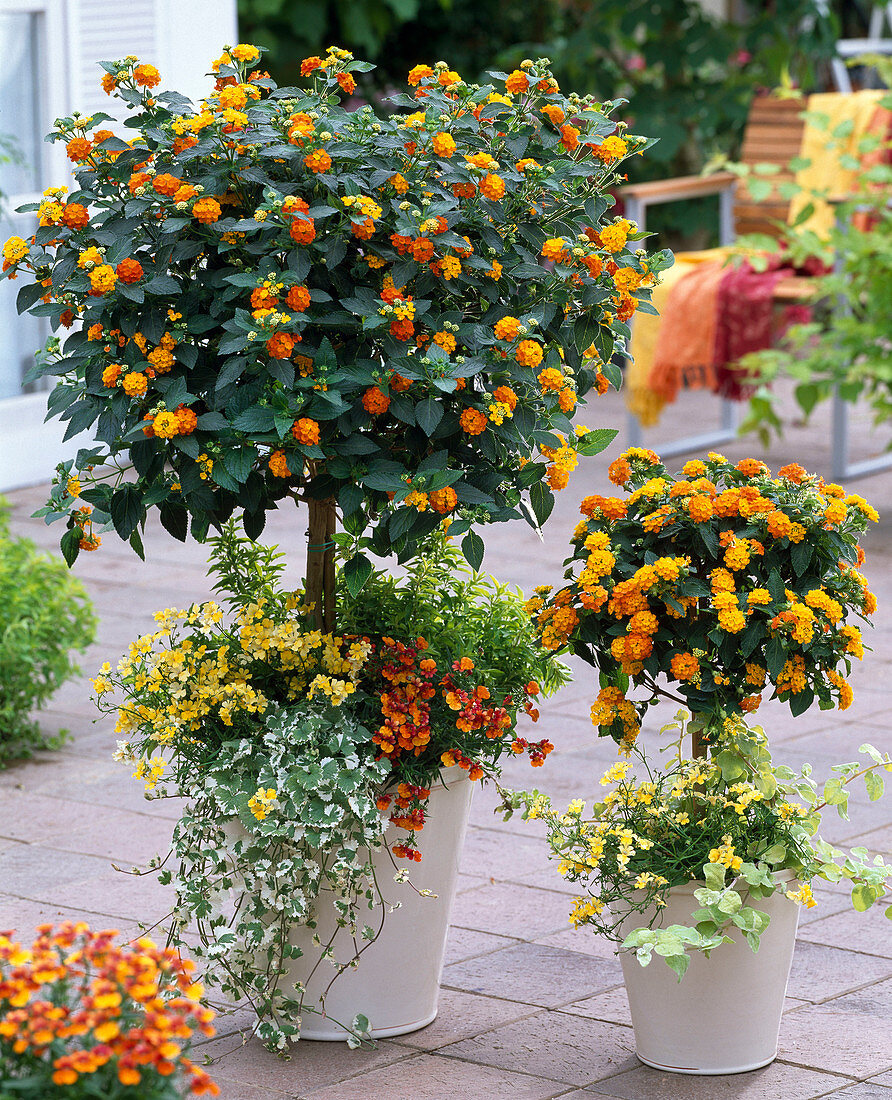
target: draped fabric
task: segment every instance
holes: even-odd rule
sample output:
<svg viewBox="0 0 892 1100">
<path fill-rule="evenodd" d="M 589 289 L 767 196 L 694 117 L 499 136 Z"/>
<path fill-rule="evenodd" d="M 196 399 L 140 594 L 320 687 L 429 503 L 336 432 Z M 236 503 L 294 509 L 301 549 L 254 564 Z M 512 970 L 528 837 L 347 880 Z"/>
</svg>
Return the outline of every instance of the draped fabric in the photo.
<svg viewBox="0 0 892 1100">
<path fill-rule="evenodd" d="M 727 398 L 743 399 L 750 389 L 735 365 L 743 355 L 770 347 L 778 325 L 772 298 L 778 281 L 796 272 L 779 257 L 764 257 L 757 270 L 733 247 L 677 254 L 674 267 L 664 274 L 651 299 L 660 316 L 637 314 L 634 320 L 625 385 L 627 406 L 645 427 L 656 424 L 665 405 L 674 401 L 681 388 L 707 388 Z M 823 198 L 844 195 L 856 189 L 860 170 L 849 167 L 863 137 L 872 132 L 885 140 L 892 132 L 892 113 L 877 105 L 883 91 L 867 91 L 850 94 L 818 94 L 810 97 L 800 156 L 811 161 L 795 177 L 803 192 L 792 201 L 788 221 L 792 224 L 810 202 L 815 209 L 800 226 L 826 238 L 833 224 L 833 207 Z M 889 149 L 882 143 L 862 158 L 860 171 L 872 164 L 889 163 Z M 798 322 L 811 317 L 807 304 L 794 307 Z M 792 315 L 788 309 L 780 323 L 784 328 Z"/>
</svg>

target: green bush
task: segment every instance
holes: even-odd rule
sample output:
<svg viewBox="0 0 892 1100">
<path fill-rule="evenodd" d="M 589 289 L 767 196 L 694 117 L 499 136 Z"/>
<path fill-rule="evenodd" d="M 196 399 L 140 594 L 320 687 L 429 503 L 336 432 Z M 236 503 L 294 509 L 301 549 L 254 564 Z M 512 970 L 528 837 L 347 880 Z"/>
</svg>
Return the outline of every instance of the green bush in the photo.
<svg viewBox="0 0 892 1100">
<path fill-rule="evenodd" d="M 96 621 L 89 600 L 80 582 L 69 574 L 64 564 L 48 558 L 29 540 L 10 535 L 5 502 L 0 497 L 0 769 L 11 759 L 30 756 L 35 748 L 59 747 L 62 735 L 47 739 L 29 713 L 45 704 L 61 684 L 78 670 L 71 658 L 71 650 L 83 651 L 94 640 Z"/>
</svg>

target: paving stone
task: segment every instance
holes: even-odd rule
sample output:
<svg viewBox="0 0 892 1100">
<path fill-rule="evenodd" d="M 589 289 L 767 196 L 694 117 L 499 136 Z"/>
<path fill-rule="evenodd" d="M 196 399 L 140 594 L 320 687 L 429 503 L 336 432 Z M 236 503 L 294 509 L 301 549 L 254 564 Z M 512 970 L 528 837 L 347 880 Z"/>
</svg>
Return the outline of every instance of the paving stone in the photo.
<svg viewBox="0 0 892 1100">
<path fill-rule="evenodd" d="M 604 959 L 612 960 L 616 958 L 615 947 L 614 943 L 606 937 L 594 934 L 591 930 L 584 926 L 579 928 L 569 927 L 562 931 L 549 936 L 539 937 L 536 942 Z"/>
<path fill-rule="evenodd" d="M 516 939 L 457 927 L 453 924 L 448 931 L 445 954 L 445 965 L 491 952 L 518 942 Z"/>
<path fill-rule="evenodd" d="M 821 1011 L 810 1005 L 784 1015 L 779 1038 L 779 1057 L 786 1061 L 815 1069 L 847 1074 L 853 1077 L 865 1077 L 892 1069 L 892 1018 L 884 1020 L 862 1013 L 825 1010 Z"/>
<path fill-rule="evenodd" d="M 632 1023 L 625 986 L 620 985 L 610 990 L 566 1006 L 561 1010 L 567 1013 L 630 1027 Z"/>
<path fill-rule="evenodd" d="M 794 952 L 790 977 L 787 990 L 788 995 L 810 1001 L 823 1001 L 885 978 L 892 975 L 892 961 L 803 941 L 799 941 Z"/>
<path fill-rule="evenodd" d="M 462 873 L 516 881 L 538 870 L 550 870 L 547 845 L 540 839 L 533 837 L 508 836 L 503 831 L 471 825 L 466 834 L 461 860 Z"/>
<path fill-rule="evenodd" d="M 518 813 L 505 822 L 503 811 L 499 810 L 501 799 L 492 784 L 476 787 L 470 810 L 469 824 L 529 838 L 545 838 L 546 829 L 542 820 L 524 821 Z M 508 762 L 503 771 L 502 784 L 505 788 L 520 790 L 528 789 L 536 785 L 525 772 L 520 772 L 517 759 Z"/>
<path fill-rule="evenodd" d="M 549 1100 L 564 1090 L 556 1091 L 554 1082 L 541 1078 L 444 1057 L 439 1054 L 417 1054 L 401 1062 L 325 1088 L 310 1089 L 295 1096 L 294 1100 L 397 1100 L 405 1097 L 414 1100 Z"/>
<path fill-rule="evenodd" d="M 35 892 L 31 895 L 50 903 L 65 905 L 76 902 L 91 911 L 106 915 L 106 919 L 123 920 L 149 927 L 163 920 L 173 907 L 174 895 L 171 888 L 162 886 L 152 874 L 137 876 L 115 871 L 107 863 L 105 872 L 75 883 L 51 887 L 44 885 L 39 893 Z"/>
<path fill-rule="evenodd" d="M 851 838 L 849 842 L 852 847 L 859 846 L 867 847 L 870 852 L 882 854 L 888 857 L 892 854 L 892 824 L 887 826 L 867 832 L 856 837 Z"/>
<path fill-rule="evenodd" d="M 202 1058 L 221 1059 L 207 1070 L 213 1077 L 216 1072 L 236 1084 L 252 1085 L 273 1090 L 290 1090 L 290 1095 L 296 1096 L 361 1075 L 365 1077 L 370 1071 L 411 1056 L 408 1048 L 381 1040 L 374 1050 L 350 1050 L 345 1043 L 301 1041 L 291 1047 L 288 1057 L 281 1057 L 266 1050 L 256 1038 L 241 1038 L 229 1035 L 212 1041 L 201 1047 Z"/>
<path fill-rule="evenodd" d="M 596 1084 L 581 1095 L 617 1098 L 624 1100 L 715 1100 L 722 1098 L 734 1100 L 817 1100 L 848 1081 L 841 1077 L 775 1062 L 762 1069 L 746 1073 L 730 1075 L 689 1076 L 667 1073 L 641 1065 L 637 1068 Z"/>
<path fill-rule="evenodd" d="M 840 1012 L 869 1015 L 879 1019 L 892 1021 L 892 979 L 866 986 L 854 992 L 833 999 L 815 1007 L 816 1012 Z"/>
<path fill-rule="evenodd" d="M 799 939 L 843 948 L 892 959 L 892 923 L 884 914 L 886 903 L 881 902 L 863 913 L 850 909 L 844 912 L 811 922 L 799 931 Z"/>
<path fill-rule="evenodd" d="M 613 988 L 622 981 L 620 964 L 616 961 L 600 959 L 536 943 L 523 943 L 494 953 L 444 967 L 442 982 L 444 986 L 525 1003 L 550 1007 L 571 1003 Z"/>
<path fill-rule="evenodd" d="M 17 844 L 0 853 L 0 881 L 5 892 L 18 896 L 41 900 L 49 900 L 64 904 L 70 904 L 72 899 L 49 898 L 49 895 L 70 884 L 84 880 L 102 871 L 109 865 L 98 857 L 69 853 L 63 860 L 58 852 L 34 845 Z"/>
<path fill-rule="evenodd" d="M 836 914 L 852 912 L 851 897 L 851 886 L 847 883 L 827 883 L 822 880 L 817 879 L 811 884 L 817 905 L 811 908 L 800 907 L 799 932 L 801 933 L 812 924 L 816 923 Z"/>
<path fill-rule="evenodd" d="M 509 1022 L 541 1012 L 541 1007 L 491 998 L 449 989 L 442 989 L 439 996 L 438 1015 L 434 1022 L 420 1030 L 392 1040 L 399 1044 L 426 1050 L 433 1050 L 464 1039 L 479 1035 Z"/>
<path fill-rule="evenodd" d="M 120 934 L 119 942 L 125 942 L 139 934 L 139 929 L 135 921 L 116 920 L 104 914 L 92 912 L 82 907 L 73 907 L 19 898 L 0 893 L 0 928 L 6 930 L 15 929 L 17 941 L 30 942 L 33 938 L 32 934 L 38 925 L 46 923 L 58 924 L 65 921 L 84 921 L 96 930 L 116 929 Z"/>
<path fill-rule="evenodd" d="M 63 852 L 73 852 L 94 855 L 128 870 L 134 865 L 144 868 L 152 857 L 166 855 L 170 846 L 172 825 L 169 819 L 128 811 L 119 811 L 106 807 L 93 810 L 90 822 L 80 827 L 73 822 L 70 829 L 42 841 L 39 846 Z"/>
<path fill-rule="evenodd" d="M 549 867 L 518 878 L 517 881 L 527 885 L 549 890 L 573 897 L 578 896 L 580 891 L 578 885 L 562 878 L 558 871 L 558 860 L 553 860 Z"/>
<path fill-rule="evenodd" d="M 611 1025 L 594 1019 L 553 1012 L 544 1013 L 504 1026 L 478 1037 L 461 1041 L 441 1051 L 445 1055 L 542 1076 L 567 1084 L 580 1085 L 589 1084 L 638 1065 L 634 1052 L 634 1037 L 630 1028 Z"/>
<path fill-rule="evenodd" d="M 540 936 L 562 930 L 566 927 L 569 909 L 568 897 L 562 893 L 509 883 L 493 883 L 462 894 L 455 899 L 450 922 L 461 927 L 518 937 Z"/>
<path fill-rule="evenodd" d="M 220 1089 L 219 1100 L 293 1100 L 294 1094 L 292 1090 L 272 1090 L 234 1081 L 215 1074 L 211 1068 L 210 1073 L 212 1078 Z"/>
<path fill-rule="evenodd" d="M 843 1088 L 829 1095 L 827 1100 L 892 1100 L 892 1088 L 866 1081 Z"/>
</svg>

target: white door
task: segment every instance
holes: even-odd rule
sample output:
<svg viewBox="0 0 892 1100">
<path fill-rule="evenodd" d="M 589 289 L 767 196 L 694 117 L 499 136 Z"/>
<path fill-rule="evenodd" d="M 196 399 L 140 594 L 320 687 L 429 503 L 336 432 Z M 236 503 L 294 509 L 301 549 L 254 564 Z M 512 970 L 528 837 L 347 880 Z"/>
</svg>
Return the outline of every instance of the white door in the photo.
<svg viewBox="0 0 892 1100">
<path fill-rule="evenodd" d="M 65 107 L 67 66 L 64 50 L 64 15 L 61 0 L 0 0 L 0 113 L 0 134 L 5 141 L 0 152 L 0 243 L 13 235 L 29 238 L 35 227 L 34 214 L 15 214 L 16 206 L 38 200 L 45 186 L 70 183 L 63 148 L 47 145 L 42 138 Z M 33 365 L 35 350 L 44 343 L 50 331 L 45 321 L 17 314 L 15 299 L 26 279 L 24 275 L 13 281 L 0 282 L 0 491 L 49 479 L 57 462 L 75 452 L 76 443 L 62 444 L 59 423 L 44 424 L 47 381 L 25 385 L 23 380 Z"/>
</svg>

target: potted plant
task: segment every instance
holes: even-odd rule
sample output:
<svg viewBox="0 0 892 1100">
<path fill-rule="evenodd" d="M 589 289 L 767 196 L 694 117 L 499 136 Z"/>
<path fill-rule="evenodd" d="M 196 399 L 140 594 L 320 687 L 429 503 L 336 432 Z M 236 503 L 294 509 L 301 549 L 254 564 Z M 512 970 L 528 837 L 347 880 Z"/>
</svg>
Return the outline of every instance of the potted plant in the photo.
<svg viewBox="0 0 892 1100">
<path fill-rule="evenodd" d="M 400 580 L 376 573 L 355 598 L 341 582 L 339 616 L 349 629 L 342 635 L 323 634 L 314 626 L 303 593 L 282 593 L 277 582 L 281 563 L 273 550 L 252 544 L 231 522 L 213 543 L 212 571 L 232 610 L 228 615 L 214 602 L 158 613 L 156 631 L 137 640 L 115 670 L 107 663 L 94 681 L 99 708 L 118 715 L 119 757 L 132 763 L 151 793 L 186 796 L 190 803 L 173 831 L 173 870 L 161 873 L 177 890 L 171 933 L 177 943 L 190 927 L 201 940 L 194 953 L 205 961 L 207 985 L 253 1005 L 259 1037 L 274 1050 L 299 1037 L 357 1041 L 415 1030 L 434 1019 L 448 918 L 473 780 L 495 777 L 504 754 L 525 753 L 538 766 L 552 748 L 549 742 L 520 737 L 514 725 L 524 711 L 535 718 L 534 698 L 564 683 L 566 670 L 538 646 L 521 597 L 478 575 L 461 573 L 461 555 L 440 537 Z"/>
<path fill-rule="evenodd" d="M 142 553 L 140 532 L 151 508 L 174 538 L 204 537 L 237 510 L 252 538 L 262 533 L 266 512 L 288 497 L 308 507 L 307 586 L 320 628 L 331 629 L 334 612 L 334 545 L 341 546 L 346 583 L 356 592 L 372 572 L 368 553 L 409 558 L 445 516 L 475 569 L 484 553 L 475 525 L 519 517 L 542 524 L 578 456 L 601 451 L 616 432 L 574 429 L 570 416 L 587 393 L 620 384 L 612 353 L 669 257 L 644 253 L 636 227 L 609 212 L 623 161 L 651 145 L 609 117 L 616 105 L 562 93 L 544 61 L 528 61 L 481 88 L 442 64 L 415 66 L 388 116 L 341 105 L 369 65 L 338 48 L 301 62 L 308 88 L 279 89 L 259 67 L 260 49 L 241 43 L 214 62 L 215 84 L 198 110 L 176 92 L 160 92 L 158 70 L 133 58 L 104 63 L 103 88 L 130 107 L 128 142 L 104 128 L 106 115 L 62 118 L 50 139 L 65 142 L 79 190 L 51 189 L 33 209 L 41 222 L 32 239 L 13 238 L 4 245 L 4 277 L 29 276 L 17 304 L 61 329 L 34 374 L 57 378 L 48 411 L 66 422 L 66 438 L 89 431 L 97 441 L 63 466 L 44 514 L 67 523 L 61 549 L 70 563 L 109 526 Z M 75 470 L 89 514 L 66 491 Z"/>
<path fill-rule="evenodd" d="M 591 713 L 599 734 L 613 736 L 623 757 L 601 781 L 616 787 L 585 812 L 581 799 L 559 814 L 539 794 L 508 796 L 507 806 L 544 819 L 561 872 L 584 888 L 570 919 L 612 937 L 620 944 L 639 1056 L 649 1064 L 688 1073 L 727 1073 L 756 1068 L 773 1060 L 800 904 L 812 905 L 811 879 L 851 880 L 854 907 L 863 911 L 884 895 L 892 868 L 860 849 L 847 856 L 815 835 L 828 804 L 845 811 L 848 783 L 863 775 L 872 799 L 883 794 L 882 770 L 892 771 L 890 757 L 865 744 L 868 762 L 840 764 L 819 794 L 809 772 L 774 766 L 764 730 L 745 725 L 767 685 L 799 715 L 816 701 L 823 709 L 851 704 L 852 691 L 842 672 L 864 653 L 860 630 L 847 619 L 870 616 L 877 604 L 857 566 L 864 560 L 856 540 L 876 513 L 865 501 L 790 464 L 773 477 L 764 463 L 748 458 L 734 465 L 718 454 L 690 462 L 673 478 L 653 452 L 633 448 L 611 464 L 610 477 L 628 496 L 585 498 L 563 588 L 543 589 L 529 603 L 544 646 L 556 652 L 568 648 L 597 667 L 602 686 Z M 637 743 L 641 717 L 663 697 L 686 706 L 662 732 L 678 735 L 671 765 L 655 769 Z M 672 971 L 648 968 L 654 953 L 665 958 Z M 637 776 L 628 774 L 633 753 L 639 763 Z"/>
<path fill-rule="evenodd" d="M 147 937 L 123 946 L 115 942 L 116 931 L 92 931 L 84 922 L 40 925 L 29 949 L 11 939 L 11 933 L 0 933 L 0 1095 L 6 1100 L 26 1096 L 56 1096 L 77 1100 L 100 1096 L 154 1100 L 178 1100 L 185 1095 L 220 1095 L 220 1088 L 186 1056 L 195 1031 L 213 1036 L 213 1012 L 197 1003 L 202 990 L 192 975 L 193 964 L 171 949 L 161 950 Z"/>
</svg>

